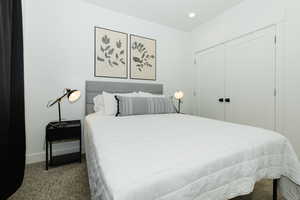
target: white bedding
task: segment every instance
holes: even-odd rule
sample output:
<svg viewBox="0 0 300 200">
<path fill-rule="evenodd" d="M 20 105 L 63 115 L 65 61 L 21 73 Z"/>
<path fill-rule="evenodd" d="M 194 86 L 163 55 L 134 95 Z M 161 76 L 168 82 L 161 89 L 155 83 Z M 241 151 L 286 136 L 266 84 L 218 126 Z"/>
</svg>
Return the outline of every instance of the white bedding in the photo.
<svg viewBox="0 0 300 200">
<path fill-rule="evenodd" d="M 104 116 L 93 114 L 86 117 L 85 129 L 87 158 L 92 199 L 115 200 L 217 200 L 223 200 L 250 193 L 253 189 L 255 182 L 263 178 L 275 179 L 285 175 L 296 184 L 300 184 L 300 167 L 298 159 L 290 144 L 286 138 L 274 132 L 262 129 L 234 124 L 181 114 L 150 115 L 121 117 Z"/>
</svg>

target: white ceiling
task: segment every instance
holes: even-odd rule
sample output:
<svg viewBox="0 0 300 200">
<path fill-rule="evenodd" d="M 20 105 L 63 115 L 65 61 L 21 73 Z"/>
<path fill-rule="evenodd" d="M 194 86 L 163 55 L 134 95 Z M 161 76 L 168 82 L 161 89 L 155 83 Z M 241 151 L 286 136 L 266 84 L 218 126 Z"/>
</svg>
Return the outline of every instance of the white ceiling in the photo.
<svg viewBox="0 0 300 200">
<path fill-rule="evenodd" d="M 165 25 L 186 31 L 190 31 L 198 25 L 216 16 L 226 10 L 236 5 L 243 0 L 147 0 L 149 1 L 141 0 L 86 0 L 92 2 L 102 7 L 106 8 L 129 15 L 141 18 L 150 21 Z M 196 17 L 192 19 L 187 16 L 191 12 L 196 13 Z"/>
</svg>

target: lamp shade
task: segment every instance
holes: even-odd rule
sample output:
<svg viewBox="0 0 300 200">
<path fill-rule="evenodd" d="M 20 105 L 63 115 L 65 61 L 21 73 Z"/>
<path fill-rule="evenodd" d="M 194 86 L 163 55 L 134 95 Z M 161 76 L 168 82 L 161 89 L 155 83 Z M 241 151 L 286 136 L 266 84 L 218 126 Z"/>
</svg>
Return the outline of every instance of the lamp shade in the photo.
<svg viewBox="0 0 300 200">
<path fill-rule="evenodd" d="M 70 103 L 74 103 L 75 102 L 80 98 L 81 94 L 82 93 L 78 90 L 72 90 L 68 93 L 67 97 Z"/>
<path fill-rule="evenodd" d="M 183 98 L 184 97 L 184 93 L 181 91 L 176 91 L 174 94 L 175 99 L 179 100 Z"/>
</svg>

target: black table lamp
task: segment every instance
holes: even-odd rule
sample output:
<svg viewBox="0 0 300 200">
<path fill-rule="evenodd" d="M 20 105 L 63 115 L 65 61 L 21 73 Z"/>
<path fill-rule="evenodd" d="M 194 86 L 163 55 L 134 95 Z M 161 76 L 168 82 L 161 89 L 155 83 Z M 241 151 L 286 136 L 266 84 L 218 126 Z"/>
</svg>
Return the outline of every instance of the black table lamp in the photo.
<svg viewBox="0 0 300 200">
<path fill-rule="evenodd" d="M 58 105 L 59 117 L 59 121 L 55 124 L 51 124 L 54 126 L 58 126 L 58 127 L 62 125 L 63 124 L 61 120 L 61 108 L 60 104 L 62 99 L 67 96 L 68 100 L 70 103 L 74 103 L 80 98 L 81 94 L 82 93 L 78 90 L 65 89 L 63 95 L 52 102 L 52 101 L 49 102 L 47 106 L 49 108 L 51 107 L 57 103 Z"/>
<path fill-rule="evenodd" d="M 182 103 L 182 98 L 184 97 L 184 93 L 181 91 L 176 91 L 174 94 L 175 99 L 178 100 L 178 104 L 177 113 L 180 113 L 180 107 Z"/>
</svg>

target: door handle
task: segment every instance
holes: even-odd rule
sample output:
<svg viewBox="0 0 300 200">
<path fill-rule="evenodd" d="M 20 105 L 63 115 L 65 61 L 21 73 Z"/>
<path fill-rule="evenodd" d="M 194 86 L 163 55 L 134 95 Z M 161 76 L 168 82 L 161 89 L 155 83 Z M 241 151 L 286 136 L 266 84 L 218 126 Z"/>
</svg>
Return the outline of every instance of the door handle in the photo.
<svg viewBox="0 0 300 200">
<path fill-rule="evenodd" d="M 224 102 L 224 98 L 219 98 L 218 101 L 220 102 Z"/>
<path fill-rule="evenodd" d="M 225 98 L 225 102 L 229 103 L 230 102 L 231 102 L 230 98 Z"/>
</svg>

